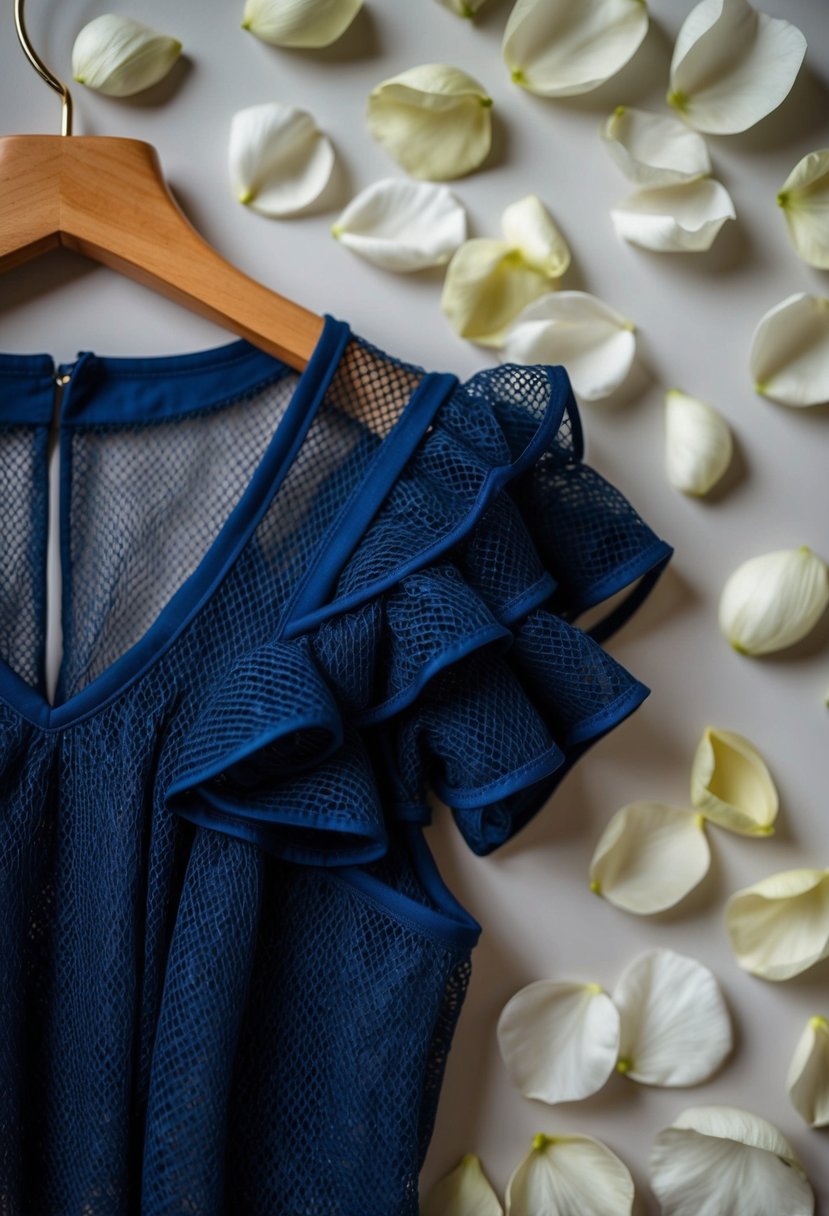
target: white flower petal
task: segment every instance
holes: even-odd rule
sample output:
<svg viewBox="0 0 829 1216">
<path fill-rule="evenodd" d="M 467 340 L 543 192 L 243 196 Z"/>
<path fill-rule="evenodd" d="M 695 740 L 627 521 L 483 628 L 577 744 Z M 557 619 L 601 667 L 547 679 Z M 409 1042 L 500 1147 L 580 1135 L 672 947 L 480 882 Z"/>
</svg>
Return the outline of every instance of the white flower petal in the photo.
<svg viewBox="0 0 829 1216">
<path fill-rule="evenodd" d="M 641 0 L 539 0 L 516 0 L 505 29 L 502 53 L 514 81 L 531 91 L 544 96 L 565 96 L 583 93 L 595 88 L 617 72 L 629 61 L 643 40 L 648 28 L 647 5 Z"/>
<path fill-rule="evenodd" d="M 549 278 L 526 264 L 520 253 L 506 242 L 475 238 L 462 244 L 450 261 L 442 289 L 441 307 L 452 327 L 460 336 L 485 345 L 498 345 L 503 339 L 508 326 L 528 303 L 550 289 Z"/>
<path fill-rule="evenodd" d="M 667 949 L 655 949 L 639 956 L 626 968 L 612 996 L 621 1018 L 619 1071 L 641 1083 L 670 1087 L 696 1085 L 708 1079 L 718 1070 L 733 1047 L 731 1020 L 720 988 L 712 972 L 700 962 Z"/>
<path fill-rule="evenodd" d="M 282 103 L 265 103 L 236 112 L 231 123 L 229 154 L 229 167 L 232 185 L 239 200 L 256 211 L 269 216 L 283 216 L 299 212 L 318 198 L 329 181 L 334 162 L 334 153 L 330 141 L 319 131 L 312 116 L 301 109 Z"/>
<path fill-rule="evenodd" d="M 435 1184 L 420 1207 L 421 1216 L 503 1216 L 503 1209 L 483 1171 L 479 1159 L 473 1154 L 468 1154 L 453 1171 Z"/>
<path fill-rule="evenodd" d="M 634 1185 L 629 1171 L 622 1161 L 602 1142 L 586 1136 L 548 1136 L 542 1133 L 534 1138 L 531 1152 L 513 1173 L 508 1183 L 506 1195 L 507 1216 L 631 1216 L 634 1197 Z"/>
<path fill-rule="evenodd" d="M 344 33 L 362 6 L 362 0 L 247 0 L 241 25 L 262 40 L 278 46 L 301 48 L 317 48 L 330 45 Z"/>
<path fill-rule="evenodd" d="M 788 176 L 777 196 L 777 201 L 784 214 L 792 242 L 798 254 L 808 265 L 821 269 L 829 269 L 829 148 L 808 153 L 800 160 Z"/>
<path fill-rule="evenodd" d="M 570 265 L 571 257 L 569 248 L 547 208 L 536 195 L 529 195 L 507 207 L 503 213 L 501 222 L 503 235 L 506 242 L 519 251 L 527 264 L 551 279 L 560 278 Z"/>
<path fill-rule="evenodd" d="M 668 101 L 678 109 L 691 126 L 700 131 L 723 134 L 740 132 L 752 126 L 778 106 L 788 96 L 806 52 L 806 41 L 799 29 L 784 20 L 756 12 L 746 0 L 703 0 L 689 14 L 679 32 L 671 63 Z"/>
<path fill-rule="evenodd" d="M 332 228 L 333 234 L 347 247 L 384 269 L 406 272 L 446 263 L 466 237 L 466 212 L 446 186 L 395 178 L 374 182 L 350 202 Z"/>
<path fill-rule="evenodd" d="M 462 17 L 469 18 L 473 17 L 484 4 L 486 0 L 437 0 L 437 2 L 451 11 Z"/>
<path fill-rule="evenodd" d="M 104 14 L 87 23 L 76 37 L 72 52 L 72 71 L 74 80 L 109 96 L 129 96 L 148 88 L 166 76 L 181 54 L 182 43 L 128 17 L 114 14 Z"/>
<path fill-rule="evenodd" d="M 610 213 L 617 234 L 632 243 L 657 252 L 700 252 L 708 250 L 725 222 L 736 217 L 733 203 L 726 189 L 712 178 L 701 178 L 689 183 L 643 190 L 629 196 Z"/>
<path fill-rule="evenodd" d="M 693 805 L 709 820 L 728 830 L 746 835 L 768 835 L 772 833 L 778 810 L 778 794 L 770 773 L 761 755 L 749 741 L 739 734 L 707 726 L 697 748 L 692 765 L 691 780 L 691 797 Z"/>
<path fill-rule="evenodd" d="M 711 162 L 704 139 L 675 117 L 647 112 L 633 107 L 618 106 L 601 130 L 600 135 L 610 155 L 625 175 L 639 186 L 654 187 L 680 184 L 710 174 Z"/>
<path fill-rule="evenodd" d="M 618 1057 L 619 1035 L 619 1015 L 609 996 L 596 984 L 538 981 L 527 986 L 514 995 L 503 1009 L 496 1029 L 501 1055 L 514 1083 L 525 1096 L 553 1103 L 582 1099 L 594 1093 L 604 1085 L 614 1068 Z"/>
<path fill-rule="evenodd" d="M 501 359 L 526 364 L 541 363 L 565 365 L 576 392 L 585 400 L 595 400 L 608 396 L 622 383 L 630 371 L 636 348 L 633 324 L 595 296 L 579 291 L 549 292 L 526 307 L 504 337 Z"/>
<path fill-rule="evenodd" d="M 598 841 L 590 866 L 591 888 L 615 906 L 639 915 L 653 914 L 675 905 L 702 880 L 710 867 L 710 853 L 702 816 L 694 812 L 657 803 L 634 803 L 622 807 L 611 819 Z"/>
<path fill-rule="evenodd" d="M 721 478 L 729 467 L 733 453 L 733 441 L 729 427 L 722 415 L 709 404 L 673 388 L 666 395 L 666 464 L 668 480 L 674 486 L 688 495 L 701 496 L 707 494 Z"/>
<path fill-rule="evenodd" d="M 491 147 L 491 99 L 477 81 L 461 70 L 444 64 L 428 64 L 414 67 L 380 83 L 370 94 L 367 112 L 368 130 L 392 158 L 414 177 L 433 180 L 456 178 L 471 172 L 484 161 Z"/>
<path fill-rule="evenodd" d="M 750 355 L 750 370 L 758 393 L 781 404 L 798 407 L 813 405 L 829 401 L 829 298 L 796 293 L 784 300 L 764 315 L 754 332 Z"/>
<path fill-rule="evenodd" d="M 734 649 L 743 654 L 760 655 L 780 650 L 799 641 L 814 628 L 829 603 L 829 570 L 823 560 L 806 546 L 796 549 L 776 551 L 749 559 L 735 570 L 724 585 L 719 604 L 719 623 L 721 631 Z"/>
<path fill-rule="evenodd" d="M 821 1015 L 810 1018 L 796 1047 L 787 1076 L 787 1087 L 793 1106 L 811 1127 L 829 1127 L 829 1020 Z"/>
<path fill-rule="evenodd" d="M 788 1141 L 768 1121 L 743 1110 L 724 1106 L 690 1108 L 656 1137 L 650 1159 L 651 1184 L 665 1216 L 814 1216 L 814 1197 L 801 1164 Z"/>
<path fill-rule="evenodd" d="M 743 969 L 768 980 L 782 981 L 799 974 L 829 955 L 829 870 L 798 869 L 775 874 L 732 895 L 726 906 L 726 926 L 737 961 Z"/>
</svg>

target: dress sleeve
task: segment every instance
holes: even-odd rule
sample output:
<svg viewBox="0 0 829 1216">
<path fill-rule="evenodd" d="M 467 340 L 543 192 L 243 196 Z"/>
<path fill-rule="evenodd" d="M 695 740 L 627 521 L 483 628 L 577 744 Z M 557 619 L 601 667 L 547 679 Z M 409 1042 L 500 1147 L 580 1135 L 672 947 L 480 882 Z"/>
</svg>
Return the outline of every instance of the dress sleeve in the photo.
<svg viewBox="0 0 829 1216">
<path fill-rule="evenodd" d="M 480 372 L 450 392 L 375 507 L 367 525 L 346 545 L 341 528 L 332 541 L 339 559 L 323 603 L 287 622 L 273 640 L 242 656 L 206 701 L 186 739 L 167 798 L 171 808 L 188 818 L 256 842 L 286 860 L 330 866 L 370 863 L 386 854 L 390 824 L 428 822 L 431 791 L 452 809 L 459 829 L 475 852 L 485 855 L 516 833 L 543 804 L 565 772 L 592 743 L 629 715 L 649 693 L 601 644 L 648 593 L 672 554 L 622 495 L 585 462 L 578 410 L 562 367 L 505 365 Z M 614 596 L 614 607 L 587 632 L 577 626 L 578 615 Z"/>
</svg>

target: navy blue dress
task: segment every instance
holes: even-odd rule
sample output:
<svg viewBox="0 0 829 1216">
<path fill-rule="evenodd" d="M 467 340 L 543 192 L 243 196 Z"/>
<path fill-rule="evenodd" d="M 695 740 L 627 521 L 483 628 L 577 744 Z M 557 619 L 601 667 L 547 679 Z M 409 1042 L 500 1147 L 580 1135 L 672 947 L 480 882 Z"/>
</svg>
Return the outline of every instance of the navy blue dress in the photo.
<svg viewBox="0 0 829 1216">
<path fill-rule="evenodd" d="M 447 806 L 472 850 L 484 855 L 511 837 L 543 805 L 567 768 L 648 694 L 600 645 L 651 588 L 672 551 L 583 459 L 579 419 L 566 374 L 560 367 L 500 365 L 463 381 L 393 359 L 328 315 L 316 350 L 302 375 L 243 340 L 190 355 L 121 359 L 86 353 L 56 369 L 49 355 L 0 355 L 0 1210 L 3 1216 L 281 1216 L 416 1216 L 418 1179 L 479 927 L 442 884 L 424 840 L 432 793 Z M 56 408 L 55 375 L 67 381 L 59 401 L 62 663 L 51 703 L 44 682 L 49 423 Z M 587 633 L 572 624 L 581 612 L 614 595 L 614 609 Z"/>
</svg>

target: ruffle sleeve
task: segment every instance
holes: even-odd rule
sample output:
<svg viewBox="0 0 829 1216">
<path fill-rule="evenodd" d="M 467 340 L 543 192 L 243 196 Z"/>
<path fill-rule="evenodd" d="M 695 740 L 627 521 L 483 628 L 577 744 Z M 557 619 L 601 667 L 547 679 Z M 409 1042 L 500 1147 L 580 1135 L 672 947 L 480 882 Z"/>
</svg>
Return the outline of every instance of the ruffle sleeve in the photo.
<svg viewBox="0 0 829 1216">
<path fill-rule="evenodd" d="M 621 493 L 584 462 L 581 426 L 569 382 L 562 367 L 502 365 L 479 373 L 447 395 L 392 483 L 371 503 L 372 485 L 360 485 L 360 511 L 346 503 L 272 640 L 239 660 L 204 702 L 182 749 L 167 801 L 179 814 L 258 842 L 282 858 L 331 866 L 370 862 L 384 855 L 390 821 L 428 822 L 431 791 L 450 807 L 460 830 L 475 853 L 485 854 L 513 836 L 543 804 L 563 775 L 587 748 L 630 714 L 649 692 L 601 647 L 603 642 L 647 595 L 672 554 Z M 575 623 L 582 612 L 615 596 L 613 608 L 588 631 Z M 362 517 L 359 535 L 348 532 L 350 518 Z"/>
</svg>

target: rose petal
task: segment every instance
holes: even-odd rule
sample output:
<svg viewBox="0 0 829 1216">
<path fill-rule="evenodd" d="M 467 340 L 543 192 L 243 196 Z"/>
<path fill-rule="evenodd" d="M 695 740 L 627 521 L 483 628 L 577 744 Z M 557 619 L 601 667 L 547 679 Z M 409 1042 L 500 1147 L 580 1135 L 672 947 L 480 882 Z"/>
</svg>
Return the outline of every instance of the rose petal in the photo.
<svg viewBox="0 0 829 1216">
<path fill-rule="evenodd" d="M 362 0 L 246 0 L 242 26 L 264 41 L 281 47 L 314 48 L 328 46 L 339 38 L 352 22 L 362 5 Z"/>
<path fill-rule="evenodd" d="M 643 40 L 648 28 L 647 6 L 639 0 L 569 0 L 517 0 L 506 25 L 502 48 L 503 56 L 515 82 L 535 93 L 550 97 L 580 94 L 595 88 L 617 72 L 629 61 Z"/>
<path fill-rule="evenodd" d="M 710 174 L 711 164 L 705 140 L 673 116 L 653 114 L 633 107 L 618 106 L 601 130 L 600 135 L 608 151 L 623 173 L 636 184 L 646 187 L 677 185 Z"/>
<path fill-rule="evenodd" d="M 699 252 L 708 250 L 725 222 L 736 217 L 732 200 L 723 186 L 712 178 L 701 178 L 690 183 L 643 190 L 629 196 L 610 213 L 616 233 L 630 242 L 657 252 Z"/>
<path fill-rule="evenodd" d="M 506 1194 L 507 1216 L 631 1216 L 634 1196 L 634 1185 L 629 1171 L 622 1161 L 603 1143 L 586 1136 L 549 1136 L 541 1133 L 534 1138 L 531 1152 L 514 1172 L 509 1181 Z"/>
<path fill-rule="evenodd" d="M 678 109 L 691 126 L 700 131 L 723 134 L 740 132 L 752 126 L 778 106 L 791 90 L 806 51 L 806 41 L 799 29 L 784 20 L 756 12 L 745 0 L 703 0 L 689 14 L 679 32 L 671 63 L 668 101 Z"/>
<path fill-rule="evenodd" d="M 553 1103 L 580 1099 L 595 1093 L 604 1085 L 614 1068 L 618 1057 L 619 1035 L 619 1015 L 609 996 L 596 984 L 538 981 L 527 986 L 514 995 L 502 1011 L 497 1028 L 500 1052 L 513 1082 L 525 1096 Z"/>
<path fill-rule="evenodd" d="M 666 395 L 666 467 L 669 482 L 684 493 L 695 496 L 705 495 L 718 483 L 730 465 L 733 453 L 733 441 L 729 427 L 722 415 L 709 404 L 673 388 Z"/>
<path fill-rule="evenodd" d="M 797 293 L 788 297 L 762 317 L 753 335 L 750 356 L 750 370 L 758 393 L 781 404 L 798 407 L 813 405 L 829 401 L 829 298 Z"/>
<path fill-rule="evenodd" d="M 790 1144 L 775 1127 L 760 1117 L 730 1106 L 694 1107 L 682 1113 L 671 1126 L 657 1135 L 650 1158 L 651 1185 L 658 1199 L 663 1216 L 814 1216 L 814 1197 L 801 1164 Z"/>
<path fill-rule="evenodd" d="M 700 962 L 667 949 L 656 949 L 641 955 L 628 965 L 611 997 L 620 1013 L 620 1057 L 616 1068 L 632 1079 L 646 1084 L 671 1087 L 696 1085 L 710 1078 L 720 1067 L 733 1048 L 733 1040 L 730 1016 L 719 986 L 712 972 Z"/>
<path fill-rule="evenodd" d="M 332 232 L 344 245 L 377 265 L 389 270 L 406 272 L 446 263 L 466 237 L 466 212 L 447 187 L 401 179 L 384 179 L 369 186 L 350 202 L 332 228 Z"/>
<path fill-rule="evenodd" d="M 639 915 L 653 914 L 675 905 L 703 879 L 710 867 L 710 853 L 702 816 L 690 811 L 656 803 L 635 803 L 624 806 L 612 817 L 597 844 L 590 867 L 591 888 L 615 906 Z"/>
<path fill-rule="evenodd" d="M 395 161 L 416 178 L 440 180 L 460 177 L 475 170 L 488 155 L 491 143 L 491 99 L 477 81 L 461 70 L 444 64 L 428 64 L 414 67 L 380 83 L 370 94 L 367 113 L 369 131 Z"/>
<path fill-rule="evenodd" d="M 778 794 L 770 773 L 761 755 L 749 741 L 739 734 L 707 726 L 697 748 L 692 765 L 691 782 L 691 799 L 694 806 L 708 819 L 726 829 L 743 835 L 768 835 L 772 833 L 778 810 Z"/>
<path fill-rule="evenodd" d="M 304 111 L 283 103 L 264 103 L 237 112 L 232 119 L 230 136 L 229 167 L 233 188 L 239 200 L 261 214 L 269 216 L 282 216 L 297 213 L 317 199 L 329 181 L 334 162 L 334 152 L 330 142 L 318 129 L 312 116 Z"/>
<path fill-rule="evenodd" d="M 726 906 L 726 926 L 737 961 L 743 969 L 768 980 L 782 981 L 799 974 L 829 955 L 829 870 L 798 869 L 774 874 L 732 895 Z"/>
<path fill-rule="evenodd" d="M 160 33 L 139 21 L 118 14 L 102 14 L 85 25 L 76 37 L 72 52 L 72 71 L 74 80 L 108 96 L 130 96 L 150 87 L 166 76 L 180 56 L 182 44 L 179 40 Z"/>
<path fill-rule="evenodd" d="M 735 570 L 724 585 L 719 604 L 719 623 L 721 631 L 734 649 L 743 654 L 760 655 L 784 649 L 805 637 L 816 625 L 829 603 L 829 571 L 824 561 L 806 546 L 796 549 L 776 551 L 749 559 Z"/>
<path fill-rule="evenodd" d="M 570 265 L 571 257 L 570 250 L 547 208 L 536 195 L 530 195 L 506 207 L 502 215 L 502 231 L 505 241 L 520 252 L 526 263 L 535 270 L 551 279 L 560 278 Z"/>
<path fill-rule="evenodd" d="M 436 1183 L 421 1206 L 421 1216 L 503 1216 L 503 1209 L 483 1171 L 479 1159 L 473 1153 L 465 1156 L 455 1170 Z"/>
<path fill-rule="evenodd" d="M 800 160 L 788 176 L 777 196 L 777 202 L 783 211 L 793 245 L 801 259 L 809 265 L 821 269 L 829 269 L 829 148 L 809 153 Z"/>
<path fill-rule="evenodd" d="M 549 292 L 524 308 L 504 337 L 500 356 L 502 360 L 526 364 L 541 363 L 564 365 L 576 392 L 585 400 L 596 400 L 607 396 L 620 386 L 630 371 L 636 348 L 633 324 L 595 296 L 579 291 Z"/>
<path fill-rule="evenodd" d="M 810 1018 L 797 1045 L 787 1076 L 787 1087 L 793 1106 L 809 1125 L 816 1128 L 829 1126 L 829 1020 L 821 1015 Z"/>
<path fill-rule="evenodd" d="M 526 304 L 550 289 L 550 279 L 527 264 L 519 252 L 506 242 L 476 238 L 465 242 L 455 253 L 448 266 L 441 298 L 441 307 L 455 332 L 461 336 L 485 345 L 496 345 L 503 340 L 508 326 Z"/>
</svg>

